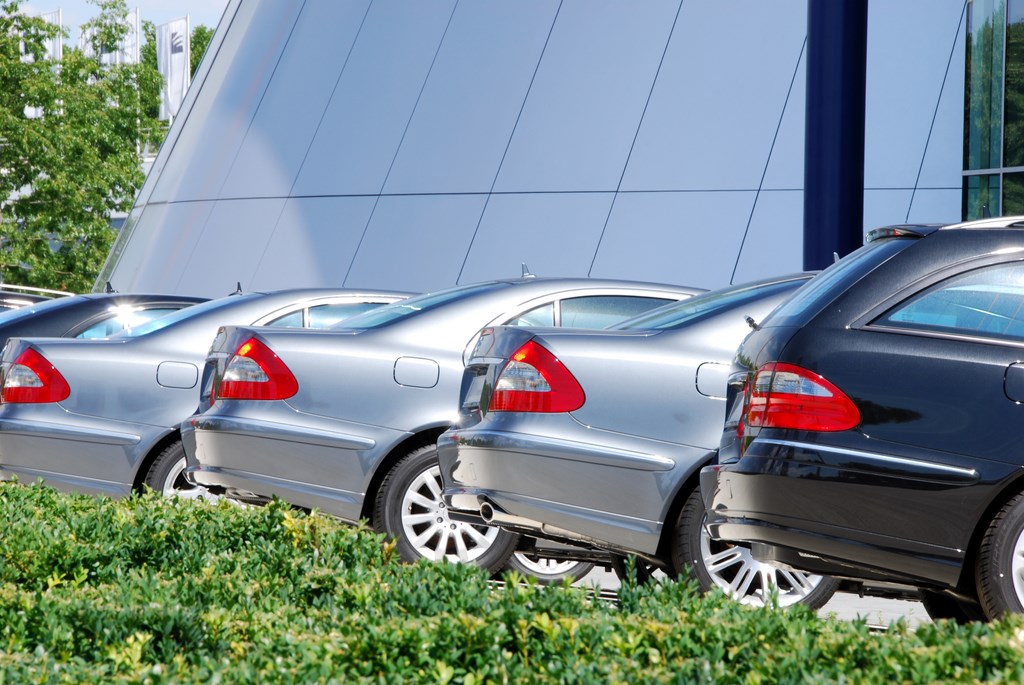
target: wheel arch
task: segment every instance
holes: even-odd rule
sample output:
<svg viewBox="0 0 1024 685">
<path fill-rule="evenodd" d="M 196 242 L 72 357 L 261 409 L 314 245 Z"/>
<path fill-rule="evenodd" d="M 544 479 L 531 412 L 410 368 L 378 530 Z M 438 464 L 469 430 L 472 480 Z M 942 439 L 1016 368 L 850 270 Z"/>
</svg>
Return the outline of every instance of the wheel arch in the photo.
<svg viewBox="0 0 1024 685">
<path fill-rule="evenodd" d="M 714 452 L 698 463 L 689 475 L 678 486 L 672 496 L 671 502 L 666 512 L 656 554 L 658 558 L 671 565 L 672 546 L 680 512 L 689 496 L 694 490 L 699 488 L 700 470 L 714 461 Z"/>
<path fill-rule="evenodd" d="M 998 512 L 1013 498 L 1024 491 L 1024 471 L 1008 479 L 997 495 L 991 501 L 975 524 L 970 537 L 957 586 L 957 590 L 967 593 L 971 596 L 977 597 L 976 576 L 976 569 L 982 538 Z"/>
<path fill-rule="evenodd" d="M 435 443 L 442 433 L 448 429 L 449 425 L 444 425 L 424 428 L 406 438 L 391 449 L 379 462 L 375 467 L 364 496 L 360 515 L 361 519 L 370 521 L 379 489 L 386 475 L 401 458 L 410 452 L 421 447 Z"/>
<path fill-rule="evenodd" d="M 156 441 L 139 461 L 133 480 L 132 491 L 141 493 L 143 490 L 143 484 L 147 475 L 155 460 L 164 450 L 172 444 L 181 440 L 180 428 L 176 426 Z"/>
</svg>

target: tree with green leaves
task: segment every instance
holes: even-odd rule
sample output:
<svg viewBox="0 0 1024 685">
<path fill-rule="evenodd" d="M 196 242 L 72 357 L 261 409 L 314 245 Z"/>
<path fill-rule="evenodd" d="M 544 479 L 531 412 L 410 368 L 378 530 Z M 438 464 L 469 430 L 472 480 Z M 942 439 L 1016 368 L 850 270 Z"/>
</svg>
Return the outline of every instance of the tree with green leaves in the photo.
<svg viewBox="0 0 1024 685">
<path fill-rule="evenodd" d="M 95 0 L 100 14 L 82 28 L 95 27 L 93 58 L 74 48 L 66 48 L 59 63 L 46 58 L 45 43 L 55 36 L 66 37 L 62 28 L 21 13 L 21 0 L 0 0 L 0 236 L 0 277 L 1 281 L 81 292 L 91 289 L 115 235 L 109 223 L 112 213 L 128 211 L 143 180 L 139 152 L 147 131 L 158 130 L 150 114 L 153 94 L 159 92 L 160 74 L 146 64 L 102 65 L 98 56 L 104 47 L 115 46 L 128 32 L 125 0 Z"/>
</svg>

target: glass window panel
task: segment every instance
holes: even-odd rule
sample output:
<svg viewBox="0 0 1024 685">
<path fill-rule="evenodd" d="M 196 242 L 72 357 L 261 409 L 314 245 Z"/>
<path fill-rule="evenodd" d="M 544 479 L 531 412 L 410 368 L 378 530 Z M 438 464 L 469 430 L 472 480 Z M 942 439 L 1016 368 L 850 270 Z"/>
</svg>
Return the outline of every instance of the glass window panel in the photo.
<svg viewBox="0 0 1024 685">
<path fill-rule="evenodd" d="M 159 308 L 143 309 L 127 308 L 117 312 L 106 320 L 93 324 L 76 335 L 77 338 L 90 339 L 105 338 L 121 332 L 130 327 L 138 326 L 152 320 L 178 310 L 178 306 L 171 308 Z"/>
<path fill-rule="evenodd" d="M 679 5 L 679 0 L 649 0 L 645 2 L 622 2 L 618 0 L 564 0 L 497 179 L 496 190 L 518 192 L 530 191 L 613 190 L 617 188 Z"/>
<path fill-rule="evenodd" d="M 1005 77 L 1004 156 L 1002 164 L 1007 167 L 1024 166 L 1024 0 L 1008 0 L 1007 11 Z"/>
<path fill-rule="evenodd" d="M 161 158 L 151 173 L 160 174 L 150 201 L 178 201 L 216 198 L 274 72 L 274 68 L 288 40 L 302 4 L 277 0 L 246 0 L 239 7 L 201 88 L 184 126 L 174 143 L 173 153 Z"/>
<path fill-rule="evenodd" d="M 290 198 L 273 232 L 257 258 L 251 284 L 252 289 L 266 290 L 301 287 L 335 287 L 342 286 L 346 271 L 373 210 L 375 197 L 326 197 L 322 198 Z"/>
<path fill-rule="evenodd" d="M 137 224 L 133 224 L 131 240 L 117 246 L 121 251 L 116 270 L 109 277 L 114 288 L 121 292 L 175 292 L 179 294 L 202 295 L 202 290 L 193 288 L 188 284 L 176 291 L 181 270 L 196 249 L 213 208 L 214 202 L 187 203 L 146 205 Z M 223 286 L 215 294 L 224 294 Z"/>
<path fill-rule="evenodd" d="M 802 188 L 804 183 L 806 98 L 806 50 L 801 58 L 785 108 L 780 125 L 773 144 L 762 184 L 762 189 L 790 189 Z M 745 117 L 750 116 L 752 108 L 742 106 L 737 108 L 736 115 L 744 118 L 740 128 L 747 123 Z M 959 160 L 954 166 L 954 173 L 959 174 Z M 726 178 L 727 170 L 721 170 L 722 178 Z M 957 156 L 962 153 L 957 146 Z M 763 118 L 770 119 L 770 115 Z M 759 162 L 751 161 L 755 165 Z"/>
<path fill-rule="evenodd" d="M 541 276 L 586 276 L 613 198 L 612 193 L 593 193 L 577 194 L 565 193 L 531 194 L 492 195 L 481 220 L 459 279 L 460 284 L 500 277 L 514 277 L 522 274 L 522 266 L 525 262 L 531 273 Z"/>
<path fill-rule="evenodd" d="M 304 326 L 303 315 L 303 310 L 297 310 L 279 317 L 268 322 L 262 325 L 274 327 L 282 327 L 301 328 Z"/>
<path fill-rule="evenodd" d="M 293 195 L 377 194 L 381 191 L 448 23 L 454 1 L 442 2 L 373 2 L 326 110 L 325 115 L 297 179 Z"/>
<path fill-rule="evenodd" d="M 534 308 L 506 322 L 504 325 L 528 327 L 549 327 L 555 325 L 554 308 L 554 303 L 549 303 Z"/>
<path fill-rule="evenodd" d="M 708 288 L 728 285 L 756 194 L 752 192 L 706 192 L 672 193 L 621 193 L 616 200 L 590 275 L 594 277 L 628 278 Z M 765 254 L 762 258 L 769 260 L 770 275 L 779 273 L 778 266 Z M 785 216 L 774 219 L 784 225 Z M 746 275 L 739 280 L 751 280 Z"/>
<path fill-rule="evenodd" d="M 1014 262 L 975 270 L 946 280 L 898 306 L 874 323 L 928 331 L 947 332 L 1015 340 L 1024 339 L 1024 262 Z"/>
<path fill-rule="evenodd" d="M 557 9 L 557 3 L 546 0 L 517 0 L 513 2 L 463 2 L 458 5 L 384 189 L 388 193 L 467 192 L 486 192 L 490 190 L 532 79 Z"/>
<path fill-rule="evenodd" d="M 806 26 L 806 0 L 737 0 L 730 2 L 684 2 L 640 128 L 623 181 L 624 190 L 737 189 L 757 188 L 770 154 L 788 155 L 793 148 L 772 152 L 772 144 L 801 55 Z M 793 139 L 801 158 L 790 157 L 798 187 L 802 185 L 802 127 Z M 794 102 L 793 118 L 803 119 Z M 797 81 L 793 90 L 803 90 L 803 82 Z M 626 10 L 638 3 L 621 3 Z M 651 33 L 651 41 L 661 34 Z"/>
<path fill-rule="evenodd" d="M 624 296 L 589 296 L 563 299 L 560 304 L 560 326 L 570 328 L 605 328 L 671 301 L 663 298 Z"/>
<path fill-rule="evenodd" d="M 465 250 L 482 213 L 485 199 L 482 195 L 381 196 L 344 284 L 349 287 L 379 288 L 404 291 L 426 292 L 454 284 L 464 258 Z M 519 276 L 518 268 L 513 274 L 495 274 Z"/>
<path fill-rule="evenodd" d="M 1002 114 L 1003 62 L 1005 22 L 1005 0 L 972 0 L 967 4 L 966 109 L 964 120 L 965 168 L 969 170 L 996 168 L 1000 166 Z"/>
<path fill-rule="evenodd" d="M 990 216 L 998 216 L 1002 215 L 1000 207 L 1000 183 L 998 175 L 973 175 L 964 177 L 962 214 L 966 221 L 983 218 L 986 214 Z"/>
<path fill-rule="evenodd" d="M 259 104 L 220 196 L 225 197 L 254 197 L 285 196 L 289 194 L 366 13 L 369 0 L 347 2 L 306 2 Z"/>
<path fill-rule="evenodd" d="M 187 288 L 190 292 L 210 296 L 221 296 L 234 291 L 239 282 L 245 290 L 252 290 L 253 275 L 257 264 L 264 252 L 285 203 L 283 199 L 251 199 L 245 200 L 217 202 L 209 217 L 209 229 L 203 232 L 200 242 L 188 256 L 174 265 L 179 277 L 173 287 L 175 293 Z M 283 265 L 279 263 L 277 268 L 295 268 Z"/>
<path fill-rule="evenodd" d="M 1019 215 L 1024 214 L 1024 173 L 1008 173 L 1003 175 L 1002 180 L 1003 197 L 1000 215 Z"/>
<path fill-rule="evenodd" d="M 952 223 L 960 222 L 961 218 L 962 193 L 959 187 L 935 189 L 920 188 L 914 193 L 911 205 L 911 210 L 907 218 L 908 223 L 926 223 L 938 221 Z"/>
<path fill-rule="evenodd" d="M 352 303 L 338 303 L 313 306 L 309 308 L 309 328 L 326 328 L 345 319 L 379 307 L 383 303 L 350 302 Z"/>
</svg>

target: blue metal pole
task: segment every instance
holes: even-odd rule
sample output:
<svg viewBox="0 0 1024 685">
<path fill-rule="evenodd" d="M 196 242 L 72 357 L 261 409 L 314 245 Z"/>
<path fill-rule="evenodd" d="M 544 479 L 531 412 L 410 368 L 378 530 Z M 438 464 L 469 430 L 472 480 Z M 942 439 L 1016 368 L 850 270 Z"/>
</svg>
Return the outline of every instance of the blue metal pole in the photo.
<svg viewBox="0 0 1024 685">
<path fill-rule="evenodd" d="M 834 253 L 844 256 L 863 244 L 864 138 L 868 0 L 808 0 L 807 73 L 805 138 L 804 226 L 804 269 L 821 269 L 832 263 Z"/>
</svg>

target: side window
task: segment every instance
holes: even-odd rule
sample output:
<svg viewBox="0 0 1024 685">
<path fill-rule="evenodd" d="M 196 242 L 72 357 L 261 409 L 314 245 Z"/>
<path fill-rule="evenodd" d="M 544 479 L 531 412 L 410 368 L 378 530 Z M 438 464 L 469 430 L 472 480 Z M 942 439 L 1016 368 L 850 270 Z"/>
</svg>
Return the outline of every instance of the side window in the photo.
<svg viewBox="0 0 1024 685">
<path fill-rule="evenodd" d="M 76 334 L 75 338 L 90 339 L 106 338 L 119 333 L 130 327 L 134 327 L 178 310 L 177 306 L 128 311 L 111 311 L 109 317 L 90 326 Z"/>
<path fill-rule="evenodd" d="M 1024 340 L 1024 261 L 981 268 L 947 279 L 905 301 L 872 323 L 894 327 L 1016 340 Z"/>
<path fill-rule="evenodd" d="M 290 327 L 299 328 L 303 327 L 303 310 L 301 309 L 281 316 L 266 323 L 263 325 L 275 327 Z"/>
<path fill-rule="evenodd" d="M 573 298 L 562 300 L 560 308 L 561 314 L 561 326 L 573 328 L 604 328 L 672 301 L 664 298 L 625 296 L 592 296 Z"/>
<path fill-rule="evenodd" d="M 522 314 L 506 322 L 504 325 L 528 327 L 549 327 L 555 325 L 554 312 L 554 303 L 549 303 L 537 307 Z"/>
<path fill-rule="evenodd" d="M 355 302 L 328 304 L 309 307 L 309 328 L 323 328 L 328 327 L 345 319 L 381 306 L 381 303 Z"/>
</svg>

